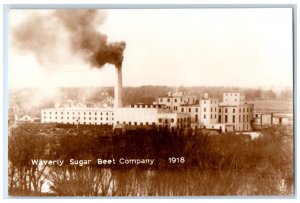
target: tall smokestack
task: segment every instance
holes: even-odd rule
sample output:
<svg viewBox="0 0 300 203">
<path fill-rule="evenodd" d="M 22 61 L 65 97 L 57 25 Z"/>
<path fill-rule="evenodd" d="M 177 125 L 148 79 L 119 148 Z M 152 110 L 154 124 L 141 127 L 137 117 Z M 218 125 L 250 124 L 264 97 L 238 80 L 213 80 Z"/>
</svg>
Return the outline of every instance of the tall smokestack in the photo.
<svg viewBox="0 0 300 203">
<path fill-rule="evenodd" d="M 117 67 L 116 65 L 116 72 L 117 78 L 115 86 L 114 97 L 114 106 L 115 108 L 119 108 L 123 107 L 122 100 L 122 67 Z"/>
<path fill-rule="evenodd" d="M 56 50 L 55 43 L 51 43 L 61 36 L 57 34 L 55 29 L 48 29 L 49 22 L 53 23 L 54 27 L 59 26 L 63 28 L 69 37 L 65 47 L 70 47 L 70 51 L 80 54 L 86 63 L 95 68 L 101 68 L 106 64 L 113 64 L 116 68 L 117 78 L 117 82 L 115 86 L 115 100 L 114 107 L 118 108 L 122 107 L 122 71 L 123 53 L 126 47 L 126 43 L 122 41 L 120 42 L 107 42 L 107 36 L 98 31 L 98 27 L 99 23 L 103 22 L 105 15 L 97 10 L 91 9 L 79 9 L 75 10 L 67 9 L 59 9 L 48 15 L 35 15 L 30 18 L 15 30 L 14 31 L 14 39 L 17 45 L 22 49 L 30 51 L 35 54 L 39 61 L 43 61 L 44 57 L 48 60 L 58 58 L 52 56 L 52 51 L 49 57 L 49 51 Z M 60 48 L 64 45 L 59 44 Z"/>
</svg>

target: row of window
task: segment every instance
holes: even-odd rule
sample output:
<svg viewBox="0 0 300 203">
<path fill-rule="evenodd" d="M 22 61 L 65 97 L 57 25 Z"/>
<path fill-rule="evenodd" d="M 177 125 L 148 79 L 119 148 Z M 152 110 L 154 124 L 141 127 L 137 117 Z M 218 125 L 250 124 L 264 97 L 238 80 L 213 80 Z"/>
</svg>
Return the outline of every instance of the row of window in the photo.
<svg viewBox="0 0 300 203">
<path fill-rule="evenodd" d="M 167 98 L 167 103 L 170 103 L 171 102 L 170 98 Z M 175 98 L 174 99 L 174 103 L 177 103 L 178 100 Z M 160 102 L 163 103 L 163 98 L 160 98 Z M 182 98 L 180 98 L 180 102 L 182 102 Z"/>
<path fill-rule="evenodd" d="M 174 119 L 174 118 L 169 119 L 165 119 L 159 118 L 159 123 L 168 123 L 170 119 L 171 124 L 172 122 L 173 124 L 175 120 Z M 177 118 L 177 122 L 180 123 L 185 122 L 189 122 L 192 120 L 189 118 Z"/>
<path fill-rule="evenodd" d="M 60 118 L 58 117 L 53 117 L 49 116 L 50 121 L 52 118 L 56 120 Z M 75 118 L 75 117 L 66 117 L 67 120 L 71 119 L 75 120 Z M 83 117 L 84 121 L 85 120 L 87 119 L 92 120 L 92 119 L 92 117 L 87 117 L 89 118 Z M 97 120 L 97 117 L 94 117 L 93 119 L 96 120 Z M 105 120 L 105 119 L 101 117 L 100 120 Z M 44 116 L 44 119 L 47 119 L 47 116 Z M 64 119 L 64 117 L 61 117 L 61 119 Z M 106 120 L 108 120 L 108 117 L 106 117 Z M 80 118 L 76 118 L 78 120 L 80 120 Z M 113 118 L 112 119 L 113 121 Z"/>
<path fill-rule="evenodd" d="M 210 100 L 211 105 L 212 104 L 215 103 L 216 105 L 217 101 L 218 100 L 214 100 L 214 103 L 213 100 Z M 204 100 L 204 104 L 206 104 L 206 102 L 208 101 Z"/>
<path fill-rule="evenodd" d="M 213 112 L 213 108 L 211 106 L 210 111 L 211 112 Z M 217 112 L 217 108 L 215 106 L 214 111 Z M 202 109 L 205 111 L 203 112 L 206 112 L 206 108 Z"/>
<path fill-rule="evenodd" d="M 142 122 L 137 123 L 139 122 L 125 122 L 125 121 L 121 124 L 128 125 L 139 125 L 137 124 L 142 125 L 151 125 L 149 124 L 154 125 L 155 125 L 155 122 L 149 123 L 151 122 L 144 122 L 146 123 Z M 119 120 L 118 122 L 117 120 L 117 124 L 120 124 Z"/>
<path fill-rule="evenodd" d="M 249 112 L 249 108 L 239 108 L 239 112 L 240 114 L 243 110 L 243 113 L 247 112 L 248 113 Z M 224 108 L 226 114 L 227 112 L 228 114 L 228 109 L 226 108 Z M 236 111 L 236 110 L 234 107 L 232 111 L 234 114 Z M 219 111 L 220 114 L 222 112 L 222 108 L 220 108 Z M 252 112 L 252 108 L 250 108 L 250 112 Z"/>
<path fill-rule="evenodd" d="M 191 97 L 193 98 L 187 97 L 187 102 L 188 104 L 191 100 L 193 104 L 195 100 L 195 98 Z M 176 98 L 172 98 L 174 99 L 174 103 L 176 103 L 180 101 L 181 102 L 184 100 L 182 98 L 178 99 Z M 171 99 L 169 98 L 167 98 L 167 103 L 171 103 Z M 160 103 L 163 103 L 163 99 L 165 98 L 160 98 Z"/>
<path fill-rule="evenodd" d="M 203 117 L 205 120 L 207 118 L 206 114 L 204 114 Z M 211 113 L 210 118 L 213 119 L 213 114 L 212 115 Z M 214 116 L 215 120 L 217 116 L 215 113 Z"/>
<path fill-rule="evenodd" d="M 239 118 L 238 122 L 249 122 L 249 118 L 248 114 L 247 116 L 243 115 L 242 118 L 240 114 L 239 116 Z M 228 118 L 229 118 L 228 115 L 225 115 L 224 120 L 225 123 L 231 123 Z M 235 123 L 236 122 L 236 118 L 234 114 L 232 117 L 232 123 Z M 219 117 L 218 122 L 220 123 L 222 122 L 222 118 L 220 114 Z"/>
<path fill-rule="evenodd" d="M 96 122 L 78 122 L 80 123 L 74 122 L 65 122 L 59 121 L 61 122 L 58 121 L 56 122 L 50 122 L 53 123 L 57 123 L 72 124 L 74 125 L 77 124 L 91 125 L 95 125 L 99 124 L 97 125 L 104 124 L 110 124 L 107 122 L 102 122 L 104 123 Z M 48 122 L 44 122 L 42 123 L 46 123 Z"/>
<path fill-rule="evenodd" d="M 234 96 L 238 96 L 237 95 L 237 93 L 231 93 L 227 93 L 224 95 L 229 96 L 227 95 L 233 96 L 233 95 L 234 94 Z M 244 93 L 238 93 L 242 96 L 244 96 Z"/>
<path fill-rule="evenodd" d="M 96 112 L 94 113 L 93 111 L 93 115 L 109 115 L 109 114 L 108 112 L 104 113 L 102 112 L 98 113 L 100 112 Z M 83 112 L 83 115 L 92 115 L 92 112 Z M 75 115 L 75 112 L 66 112 L 67 115 Z M 56 115 L 60 113 L 58 112 L 53 112 L 53 113 L 54 114 Z M 81 112 L 77 112 L 77 115 L 81 115 Z M 44 114 L 47 114 L 47 111 L 44 111 Z M 51 111 L 49 111 L 50 116 L 52 113 Z M 62 111 L 61 114 L 62 115 L 65 113 Z M 112 113 L 111 113 L 112 115 L 114 114 Z"/>
</svg>

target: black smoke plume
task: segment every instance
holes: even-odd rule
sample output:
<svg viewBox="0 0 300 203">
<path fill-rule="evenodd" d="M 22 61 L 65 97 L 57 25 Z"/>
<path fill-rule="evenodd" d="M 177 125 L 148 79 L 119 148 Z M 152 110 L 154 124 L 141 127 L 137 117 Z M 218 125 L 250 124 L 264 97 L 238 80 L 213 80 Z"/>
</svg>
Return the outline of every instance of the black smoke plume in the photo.
<svg viewBox="0 0 300 203">
<path fill-rule="evenodd" d="M 51 60 L 55 60 L 55 52 L 56 46 L 64 46 L 69 47 L 72 54 L 80 54 L 83 58 L 90 66 L 99 68 L 108 63 L 114 65 L 118 68 L 122 67 L 123 57 L 123 52 L 126 46 L 125 42 L 119 42 L 109 43 L 107 40 L 107 36 L 99 32 L 96 28 L 105 20 L 105 13 L 91 9 L 80 9 L 76 10 L 72 9 L 66 9 L 62 10 L 56 10 L 48 15 L 35 14 L 31 16 L 24 22 L 15 29 L 13 31 L 13 41 L 20 50 L 33 52 L 39 61 L 43 63 Z M 59 41 L 60 34 L 67 34 L 68 38 L 68 46 L 66 45 L 58 43 Z M 67 33 L 59 33 L 62 30 Z"/>
</svg>

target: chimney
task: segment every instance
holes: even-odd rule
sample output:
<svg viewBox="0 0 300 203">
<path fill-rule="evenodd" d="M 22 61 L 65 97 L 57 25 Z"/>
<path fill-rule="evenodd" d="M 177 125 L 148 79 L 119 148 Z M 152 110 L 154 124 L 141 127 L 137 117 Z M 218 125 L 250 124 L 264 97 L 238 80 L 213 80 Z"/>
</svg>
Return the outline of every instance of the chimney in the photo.
<svg viewBox="0 0 300 203">
<path fill-rule="evenodd" d="M 114 102 L 114 108 L 119 108 L 123 107 L 122 100 L 122 68 L 116 66 L 116 70 L 117 78 L 115 87 L 114 96 L 115 101 Z"/>
</svg>

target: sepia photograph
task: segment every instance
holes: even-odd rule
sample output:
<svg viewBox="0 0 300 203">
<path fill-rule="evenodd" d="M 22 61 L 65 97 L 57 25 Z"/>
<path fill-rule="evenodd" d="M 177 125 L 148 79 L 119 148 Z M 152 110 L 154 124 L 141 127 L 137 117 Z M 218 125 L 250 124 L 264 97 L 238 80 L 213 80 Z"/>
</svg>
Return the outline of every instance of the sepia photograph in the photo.
<svg viewBox="0 0 300 203">
<path fill-rule="evenodd" d="M 8 65 L 7 69 L 8 97 L 7 140 L 8 144 L 7 185 L 8 196 L 12 198 L 27 197 L 166 197 L 280 197 L 289 198 L 295 196 L 294 117 L 294 7 L 268 7 L 214 8 L 197 7 L 181 8 L 105 8 L 9 9 L 7 21 Z"/>
</svg>

